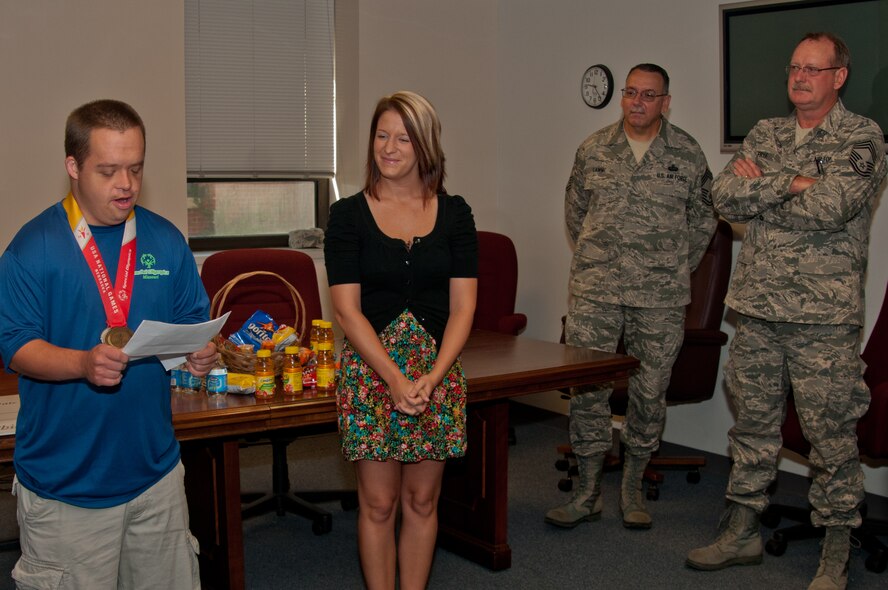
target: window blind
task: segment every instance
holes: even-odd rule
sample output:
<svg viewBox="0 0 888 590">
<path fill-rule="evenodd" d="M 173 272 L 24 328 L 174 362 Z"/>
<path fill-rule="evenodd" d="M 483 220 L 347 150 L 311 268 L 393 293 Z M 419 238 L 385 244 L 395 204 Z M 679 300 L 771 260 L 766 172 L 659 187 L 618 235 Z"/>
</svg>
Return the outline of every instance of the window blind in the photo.
<svg viewBox="0 0 888 590">
<path fill-rule="evenodd" d="M 185 54 L 187 170 L 189 178 L 214 177 L 332 177 L 335 166 L 334 0 L 185 0 Z"/>
</svg>

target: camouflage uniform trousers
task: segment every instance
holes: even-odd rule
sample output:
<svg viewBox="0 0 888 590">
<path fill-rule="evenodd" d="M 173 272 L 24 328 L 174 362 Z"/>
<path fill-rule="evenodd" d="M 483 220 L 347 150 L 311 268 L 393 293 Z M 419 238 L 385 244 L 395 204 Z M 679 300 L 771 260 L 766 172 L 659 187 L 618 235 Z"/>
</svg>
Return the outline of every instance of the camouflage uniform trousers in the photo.
<svg viewBox="0 0 888 590">
<path fill-rule="evenodd" d="M 628 382 L 628 406 L 620 438 L 630 454 L 645 455 L 657 451 L 665 422 L 666 412 L 665 392 L 671 376 L 671 370 L 680 349 L 684 335 L 684 306 L 664 308 L 642 308 L 603 303 L 577 297 L 572 297 L 565 325 L 565 340 L 567 344 L 614 353 L 622 334 L 627 354 L 639 359 L 641 367 L 631 375 Z M 613 383 L 572 388 L 570 404 L 570 438 L 573 452 L 580 456 L 594 456 L 606 453 L 612 446 L 612 419 L 608 401 L 613 390 Z"/>
<path fill-rule="evenodd" d="M 852 325 L 823 325 L 771 322 L 740 314 L 725 372 L 726 383 L 737 414 L 736 425 L 728 432 L 733 464 L 726 495 L 728 500 L 748 506 L 761 513 L 768 505 L 766 490 L 776 477 L 778 454 L 782 446 L 781 427 L 785 416 L 787 392 L 792 390 L 804 436 L 811 444 L 809 459 L 814 475 L 808 499 L 814 510 L 810 521 L 816 526 L 859 526 L 861 521 L 858 508 L 864 497 L 863 474 L 860 466 L 855 425 L 869 407 L 870 393 L 862 377 L 863 363 L 859 356 L 860 327 Z"/>
</svg>

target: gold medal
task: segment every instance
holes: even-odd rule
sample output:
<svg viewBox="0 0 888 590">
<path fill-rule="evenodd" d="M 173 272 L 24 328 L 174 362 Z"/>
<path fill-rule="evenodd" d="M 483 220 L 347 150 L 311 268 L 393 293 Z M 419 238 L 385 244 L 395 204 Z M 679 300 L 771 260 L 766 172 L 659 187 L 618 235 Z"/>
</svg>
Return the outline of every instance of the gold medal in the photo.
<svg viewBox="0 0 888 590">
<path fill-rule="evenodd" d="M 121 349 L 126 345 L 133 335 L 133 331 L 126 326 L 107 327 L 101 334 L 101 342 L 115 347 Z"/>
</svg>

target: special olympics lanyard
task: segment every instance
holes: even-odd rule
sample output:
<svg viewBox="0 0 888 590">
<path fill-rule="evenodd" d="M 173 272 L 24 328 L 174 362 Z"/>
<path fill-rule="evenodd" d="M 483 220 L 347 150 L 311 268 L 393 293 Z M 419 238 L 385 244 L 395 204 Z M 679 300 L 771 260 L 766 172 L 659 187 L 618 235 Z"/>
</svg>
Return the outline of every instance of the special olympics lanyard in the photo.
<svg viewBox="0 0 888 590">
<path fill-rule="evenodd" d="M 134 260 L 136 252 L 136 229 L 135 210 L 131 211 L 125 222 L 124 230 L 115 282 L 113 286 L 95 239 L 72 193 L 68 193 L 62 204 L 67 213 L 68 220 L 74 236 L 92 273 L 101 296 L 106 315 L 107 323 L 110 328 L 126 326 L 135 268 Z"/>
</svg>

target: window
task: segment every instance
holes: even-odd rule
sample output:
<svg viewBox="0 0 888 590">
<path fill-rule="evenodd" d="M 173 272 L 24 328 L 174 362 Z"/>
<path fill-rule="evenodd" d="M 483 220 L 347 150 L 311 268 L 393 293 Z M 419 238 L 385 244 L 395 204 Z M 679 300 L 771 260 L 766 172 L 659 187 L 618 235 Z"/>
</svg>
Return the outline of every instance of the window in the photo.
<svg viewBox="0 0 888 590">
<path fill-rule="evenodd" d="M 189 241 L 194 249 L 215 250 L 236 247 L 263 247 L 286 246 L 289 231 L 326 226 L 326 215 L 319 214 L 318 203 L 329 203 L 324 180 L 294 180 L 290 179 L 241 181 L 226 179 L 189 180 L 188 187 L 188 221 Z"/>
<path fill-rule="evenodd" d="M 333 0 L 185 0 L 185 36 L 186 120 L 189 241 L 194 249 L 245 246 L 286 245 L 289 230 L 325 225 L 330 181 L 335 173 L 335 112 Z"/>
</svg>

